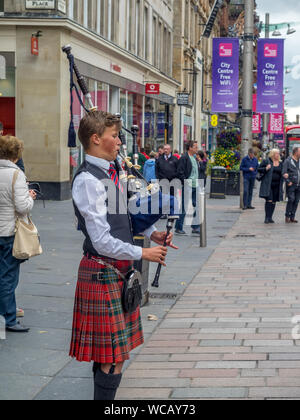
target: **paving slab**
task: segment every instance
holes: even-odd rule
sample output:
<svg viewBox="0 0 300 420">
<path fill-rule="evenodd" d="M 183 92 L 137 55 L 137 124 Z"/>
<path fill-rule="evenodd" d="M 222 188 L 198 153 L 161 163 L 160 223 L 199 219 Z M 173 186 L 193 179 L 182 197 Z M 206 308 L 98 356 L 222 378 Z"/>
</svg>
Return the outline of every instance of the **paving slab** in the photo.
<svg viewBox="0 0 300 420">
<path fill-rule="evenodd" d="M 22 265 L 21 270 L 20 282 L 17 292 L 18 306 L 25 310 L 25 319 L 20 321 L 31 328 L 28 335 L 17 336 L 13 334 L 7 334 L 6 340 L 0 342 L 0 377 L 5 386 L 0 387 L 0 400 L 16 397 L 21 400 L 39 399 L 46 400 L 74 400 L 78 399 L 89 400 L 93 397 L 91 364 L 72 361 L 68 356 L 72 322 L 72 315 L 78 266 L 82 253 L 83 235 L 76 230 L 74 213 L 71 200 L 65 202 L 46 202 L 46 209 L 41 202 L 36 202 L 33 212 L 33 218 L 39 230 L 44 251 L 43 255 Z M 181 297 L 200 269 L 212 254 L 224 235 L 229 231 L 239 217 L 239 210 L 233 214 L 226 214 L 226 223 L 222 222 L 225 212 L 230 213 L 238 198 L 234 197 L 222 201 L 208 200 L 208 247 L 200 250 L 200 238 L 191 235 L 191 227 L 186 228 L 188 235 L 184 238 L 176 236 L 175 241 L 180 247 L 179 251 L 170 251 L 168 257 L 168 267 L 162 270 L 160 290 L 150 288 L 151 298 L 149 304 L 142 309 L 145 338 L 147 342 L 174 305 L 177 299 Z M 156 398 L 168 398 L 172 390 L 165 381 L 164 388 L 147 390 L 147 380 L 142 388 L 137 384 L 137 391 L 132 383 L 130 387 L 135 394 L 128 394 L 123 389 L 120 395 L 124 397 L 145 398 L 153 394 Z M 170 357 L 157 347 L 153 347 L 153 353 L 142 353 L 142 347 L 132 352 L 130 361 L 125 363 L 125 371 L 136 357 L 150 357 L 154 361 L 163 361 Z M 174 329 L 190 327 L 186 322 L 176 323 L 167 328 Z M 151 263 L 149 281 L 152 282 L 157 266 Z M 158 321 L 152 322 L 147 321 L 148 313 L 158 316 Z M 166 230 L 166 221 L 162 220 L 158 224 L 159 230 Z M 189 381 L 184 379 L 177 386 L 186 386 Z M 189 340 L 190 344 L 196 345 L 199 340 Z M 199 329 L 191 329 L 190 333 L 199 332 Z"/>
<path fill-rule="evenodd" d="M 300 314 L 300 269 L 299 225 L 285 225 L 284 220 L 284 204 L 278 205 L 275 217 L 275 225 L 264 225 L 264 202 L 256 199 L 255 204 L 256 210 L 243 212 L 236 223 L 217 246 L 211 256 L 201 268 L 181 297 L 177 300 L 168 316 L 162 321 L 156 332 L 145 345 L 142 351 L 143 358 L 148 354 L 155 355 L 153 343 L 165 336 L 164 347 L 157 347 L 157 351 L 170 358 L 165 359 L 166 366 L 169 362 L 191 362 L 196 364 L 191 368 L 181 368 L 177 378 L 191 379 L 190 387 L 173 386 L 169 399 L 210 399 L 214 400 L 231 399 L 299 399 L 300 367 L 299 349 L 300 343 L 293 335 L 293 327 L 299 333 L 294 317 Z M 187 345 L 174 347 L 174 326 L 177 322 L 178 333 L 185 338 L 179 341 Z M 134 360 L 128 369 L 127 376 L 131 370 L 141 379 L 143 375 Z M 164 370 L 154 366 L 153 370 L 160 371 L 160 378 L 164 379 Z M 192 342 L 196 339 L 200 340 L 197 345 Z M 167 333 L 170 335 L 168 347 Z M 189 333 L 188 342 L 185 335 Z"/>
</svg>

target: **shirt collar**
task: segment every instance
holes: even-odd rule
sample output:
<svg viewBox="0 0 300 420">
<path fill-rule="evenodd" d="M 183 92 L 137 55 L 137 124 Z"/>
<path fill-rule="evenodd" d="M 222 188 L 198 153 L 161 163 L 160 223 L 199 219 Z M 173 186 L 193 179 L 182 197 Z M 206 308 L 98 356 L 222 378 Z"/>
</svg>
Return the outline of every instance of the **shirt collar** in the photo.
<svg viewBox="0 0 300 420">
<path fill-rule="evenodd" d="M 110 162 L 104 159 L 95 157 L 90 155 L 86 155 L 86 161 L 87 161 L 92 164 L 98 167 L 107 171 L 109 170 L 110 166 Z"/>
</svg>

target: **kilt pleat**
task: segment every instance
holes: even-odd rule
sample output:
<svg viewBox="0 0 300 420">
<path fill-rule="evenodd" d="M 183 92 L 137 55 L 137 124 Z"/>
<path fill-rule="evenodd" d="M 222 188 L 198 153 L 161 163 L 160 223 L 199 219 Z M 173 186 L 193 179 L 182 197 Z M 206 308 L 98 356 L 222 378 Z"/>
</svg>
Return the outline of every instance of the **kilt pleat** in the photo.
<svg viewBox="0 0 300 420">
<path fill-rule="evenodd" d="M 121 296 L 123 281 L 114 271 L 98 264 L 97 262 L 84 257 L 81 262 L 79 269 L 74 308 L 72 335 L 70 350 L 70 356 L 81 362 L 112 363 L 119 363 L 129 359 L 129 355 L 130 351 L 144 343 L 140 311 L 139 307 L 133 314 L 125 314 L 122 307 Z M 116 268 L 125 275 L 132 268 L 132 262 L 128 261 L 117 261 L 106 258 L 101 258 Z M 102 278 L 99 280 L 93 280 L 92 276 L 102 271 Z"/>
</svg>

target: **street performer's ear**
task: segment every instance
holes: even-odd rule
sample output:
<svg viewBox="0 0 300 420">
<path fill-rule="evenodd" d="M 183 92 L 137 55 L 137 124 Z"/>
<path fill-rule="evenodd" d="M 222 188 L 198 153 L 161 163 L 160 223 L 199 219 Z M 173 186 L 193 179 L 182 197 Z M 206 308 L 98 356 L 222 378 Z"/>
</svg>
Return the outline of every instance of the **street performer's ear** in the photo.
<svg viewBox="0 0 300 420">
<path fill-rule="evenodd" d="M 100 137 L 96 134 L 93 134 L 90 139 L 90 146 L 97 145 L 95 146 L 99 146 L 101 142 L 101 141 Z"/>
</svg>

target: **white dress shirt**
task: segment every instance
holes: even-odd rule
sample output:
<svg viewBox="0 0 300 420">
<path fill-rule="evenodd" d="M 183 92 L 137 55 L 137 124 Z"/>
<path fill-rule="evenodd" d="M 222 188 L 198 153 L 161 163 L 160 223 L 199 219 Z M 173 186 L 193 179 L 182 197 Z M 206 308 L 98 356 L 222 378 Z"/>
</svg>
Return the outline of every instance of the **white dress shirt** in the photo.
<svg viewBox="0 0 300 420">
<path fill-rule="evenodd" d="M 88 172 L 83 172 L 75 179 L 72 191 L 73 199 L 79 211 L 85 220 L 86 228 L 92 242 L 94 248 L 100 256 L 101 255 L 118 260 L 140 260 L 142 257 L 142 248 L 124 242 L 111 236 L 110 231 L 110 226 L 107 220 L 107 206 L 103 204 L 99 212 L 99 203 L 105 203 L 106 197 L 106 191 L 103 183 Z M 86 155 L 86 160 L 90 163 L 102 169 L 108 174 L 110 163 L 105 160 L 88 155 Z M 154 226 L 140 233 L 150 238 L 156 229 Z"/>
</svg>

